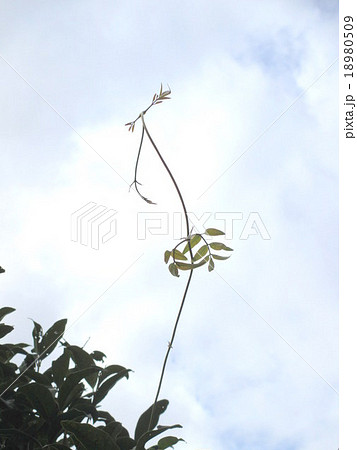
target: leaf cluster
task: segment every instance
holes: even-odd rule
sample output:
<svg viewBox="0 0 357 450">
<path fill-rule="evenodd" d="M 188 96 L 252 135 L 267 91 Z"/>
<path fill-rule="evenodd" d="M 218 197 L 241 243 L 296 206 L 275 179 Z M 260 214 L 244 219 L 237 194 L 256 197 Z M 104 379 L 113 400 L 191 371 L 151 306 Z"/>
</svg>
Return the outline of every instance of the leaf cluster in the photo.
<svg viewBox="0 0 357 450">
<path fill-rule="evenodd" d="M 67 319 L 56 321 L 45 333 L 40 323 L 33 321 L 33 347 L 24 343 L 13 344 L 0 342 L 0 448 L 11 450 L 36 450 L 40 449 L 59 450 L 71 449 L 84 450 L 145 450 L 148 441 L 164 432 L 181 425 L 158 426 L 159 417 L 167 409 L 168 400 L 161 400 L 156 403 L 150 430 L 149 425 L 154 405 L 141 415 L 136 428 L 134 438 L 130 437 L 128 430 L 108 412 L 101 409 L 100 404 L 117 382 L 129 376 L 130 370 L 120 365 L 103 365 L 106 355 L 98 350 L 89 353 L 79 346 L 71 345 L 63 339 Z M 15 310 L 10 307 L 2 307 L 0 311 L 0 340 L 9 334 L 14 328 L 2 322 L 3 318 Z M 160 440 L 152 449 L 165 449 L 182 440 L 168 435 Z M 41 372 L 41 362 L 53 352 L 59 343 L 63 352 L 48 364 L 49 368 Z M 20 364 L 14 363 L 20 359 Z"/>
<path fill-rule="evenodd" d="M 207 228 L 204 233 L 191 235 L 183 239 L 177 244 L 173 250 L 166 250 L 164 254 L 164 260 L 167 265 L 172 257 L 172 261 L 168 266 L 170 273 L 174 276 L 179 277 L 179 271 L 193 270 L 206 264 L 208 264 L 208 271 L 212 271 L 215 267 L 214 260 L 224 260 L 229 258 L 231 256 L 224 256 L 211 252 L 213 251 L 217 252 L 222 250 L 227 251 L 233 251 L 233 249 L 220 242 L 208 242 L 203 235 L 212 236 L 217 236 L 226 234 L 222 231 L 214 228 Z M 191 261 L 188 260 L 187 254 L 191 249 L 192 255 Z M 197 249 L 199 250 L 192 251 L 199 243 L 203 244 Z M 185 244 L 182 252 L 177 248 Z"/>
<path fill-rule="evenodd" d="M 169 86 L 168 85 L 168 90 L 163 91 L 163 87 L 161 82 L 159 94 L 155 93 L 152 99 L 151 103 L 134 121 L 126 123 L 125 126 L 129 126 L 128 131 L 130 131 L 134 132 L 135 125 L 137 121 L 141 116 L 141 115 L 145 115 L 148 110 L 153 106 L 157 104 L 159 104 L 166 100 L 170 99 L 169 95 L 171 94 L 171 90 Z"/>
</svg>

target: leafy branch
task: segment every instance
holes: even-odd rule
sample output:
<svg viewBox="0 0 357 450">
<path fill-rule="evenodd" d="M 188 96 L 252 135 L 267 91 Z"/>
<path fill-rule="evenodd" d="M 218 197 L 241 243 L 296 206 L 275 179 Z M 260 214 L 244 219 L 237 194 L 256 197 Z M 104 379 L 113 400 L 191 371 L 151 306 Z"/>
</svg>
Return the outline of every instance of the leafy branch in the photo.
<svg viewBox="0 0 357 450">
<path fill-rule="evenodd" d="M 168 359 L 176 334 L 178 326 L 192 277 L 193 270 L 208 263 L 208 270 L 212 271 L 215 267 L 213 259 L 224 260 L 230 256 L 220 256 L 210 250 L 218 251 L 222 250 L 227 251 L 232 251 L 232 249 L 219 242 L 208 242 L 203 235 L 212 236 L 224 235 L 226 233 L 214 228 L 207 228 L 203 234 L 196 233 L 190 235 L 188 212 L 183 197 L 176 181 L 148 130 L 144 117 L 151 107 L 164 101 L 170 99 L 171 89 L 164 91 L 161 83 L 159 94 L 154 94 L 151 104 L 143 111 L 138 116 L 135 120 L 127 123 L 128 130 L 133 132 L 137 121 L 141 119 L 142 127 L 141 138 L 135 167 L 134 180 L 132 184 L 140 197 L 149 204 L 155 204 L 141 193 L 138 186 L 141 186 L 137 178 L 138 166 L 142 148 L 144 137 L 146 135 L 170 177 L 181 203 L 184 215 L 186 226 L 186 237 L 181 240 L 171 251 L 165 251 L 164 258 L 165 263 L 169 263 L 170 257 L 174 261 L 168 265 L 171 275 L 179 277 L 179 270 L 189 271 L 189 274 L 179 309 L 162 366 L 161 373 L 155 397 L 147 430 L 148 433 L 153 432 L 155 412 L 157 406 L 161 388 Z M 202 240 L 204 244 L 194 255 L 192 249 Z M 184 244 L 186 244 L 182 251 L 177 248 Z M 189 253 L 189 259 L 185 254 Z"/>
</svg>

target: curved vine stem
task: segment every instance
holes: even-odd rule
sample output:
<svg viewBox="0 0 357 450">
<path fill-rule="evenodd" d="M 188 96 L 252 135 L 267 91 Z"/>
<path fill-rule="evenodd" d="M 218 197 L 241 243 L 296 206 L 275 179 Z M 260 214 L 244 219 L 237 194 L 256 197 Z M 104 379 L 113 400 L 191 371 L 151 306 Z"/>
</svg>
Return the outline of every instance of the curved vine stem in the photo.
<svg viewBox="0 0 357 450">
<path fill-rule="evenodd" d="M 162 367 L 161 373 L 157 390 L 153 406 L 149 423 L 148 430 L 151 430 L 152 423 L 156 405 L 159 397 L 164 376 L 168 359 L 176 334 L 178 326 L 184 305 L 189 286 L 192 278 L 193 269 L 191 269 L 186 285 L 174 326 Z M 184 200 L 180 190 L 174 177 L 171 171 L 166 163 L 154 141 L 151 136 L 149 132 L 144 119 L 145 110 L 140 115 L 143 124 L 143 128 L 156 152 L 170 177 L 173 183 L 180 200 L 184 213 L 186 225 L 187 235 L 188 237 L 190 233 L 188 214 Z M 193 256 L 189 238 L 188 240 L 189 250 L 192 264 Z"/>
<path fill-rule="evenodd" d="M 138 166 L 141 153 L 144 136 L 144 131 L 145 133 L 144 126 L 142 129 L 142 133 L 136 162 L 134 176 L 134 180 L 131 184 L 129 188 L 129 192 L 132 185 L 134 185 L 136 191 L 141 198 L 145 201 L 150 204 L 156 204 L 147 198 L 143 195 L 141 193 L 139 190 L 138 185 L 141 185 L 137 179 Z"/>
</svg>

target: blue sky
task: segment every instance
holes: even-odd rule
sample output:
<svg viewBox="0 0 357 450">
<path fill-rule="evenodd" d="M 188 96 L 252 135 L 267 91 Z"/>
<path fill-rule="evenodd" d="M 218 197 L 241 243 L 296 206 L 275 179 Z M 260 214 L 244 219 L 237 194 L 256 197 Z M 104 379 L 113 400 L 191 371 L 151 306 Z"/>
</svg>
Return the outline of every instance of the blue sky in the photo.
<svg viewBox="0 0 357 450">
<path fill-rule="evenodd" d="M 94 2 L 40 2 L 35 6 L 22 0 L 1 5 L 1 138 L 2 142 L 1 187 L 1 264 L 6 270 L 0 284 L 2 304 L 16 307 L 14 339 L 29 339 L 32 317 L 46 327 L 66 316 L 70 323 L 67 340 L 87 348 L 103 350 L 111 361 L 135 370 L 129 381 L 118 385 L 104 404 L 133 431 L 137 417 L 152 403 L 161 365 L 186 278 L 172 278 L 163 262 L 163 252 L 176 244 L 174 218 L 181 208 L 168 179 L 149 145 L 144 146 L 140 175 L 145 194 L 159 205 L 149 206 L 127 189 L 132 180 L 140 131 L 129 134 L 124 125 L 148 105 L 161 83 L 171 85 L 172 99 L 150 110 L 145 120 L 177 179 L 190 212 L 207 216 L 206 228 L 225 225 L 216 218 L 241 213 L 244 218 L 233 221 L 233 236 L 226 243 L 235 250 L 230 260 L 217 265 L 217 270 L 209 274 L 204 268 L 195 273 L 161 393 L 171 403 L 161 422 L 183 424 L 180 434 L 187 443 L 177 444 L 177 449 L 204 450 L 221 448 L 275 450 L 322 450 L 338 448 L 338 274 L 338 152 L 337 107 L 338 3 L 314 1 L 226 1 L 219 2 Z M 117 235 L 97 250 L 71 240 L 71 214 L 90 201 L 117 211 Z M 138 239 L 138 216 L 155 219 L 158 213 L 167 214 L 168 234 L 147 234 L 147 239 Z M 239 239 L 252 213 L 258 213 L 271 238 L 263 240 L 260 234 Z"/>
</svg>

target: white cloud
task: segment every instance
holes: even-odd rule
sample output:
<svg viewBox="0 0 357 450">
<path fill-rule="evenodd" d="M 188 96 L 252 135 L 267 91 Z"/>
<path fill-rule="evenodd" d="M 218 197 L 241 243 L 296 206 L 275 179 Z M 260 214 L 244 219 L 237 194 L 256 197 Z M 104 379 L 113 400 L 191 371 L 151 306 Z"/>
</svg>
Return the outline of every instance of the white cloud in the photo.
<svg viewBox="0 0 357 450">
<path fill-rule="evenodd" d="M 3 249 L 1 264 L 7 270 L 1 281 L 6 304 L 17 306 L 18 336 L 26 340 L 30 333 L 29 316 L 47 326 L 63 316 L 74 322 L 93 302 L 92 306 L 68 332 L 68 340 L 81 345 L 91 336 L 88 346 L 104 351 L 112 362 L 126 365 L 136 372 L 106 399 L 107 407 L 132 429 L 139 414 L 152 402 L 161 364 L 185 282 L 171 277 L 163 263 L 163 252 L 174 245 L 173 235 L 150 236 L 144 241 L 137 239 L 137 212 L 175 212 L 181 209 L 168 177 L 146 140 L 139 172 L 143 193 L 159 203 L 155 206 L 145 205 L 127 185 L 131 182 L 140 135 L 139 122 L 133 135 L 122 124 L 135 118 L 162 82 L 170 82 L 173 99 L 156 107 L 147 116 L 147 125 L 178 181 L 190 211 L 213 213 L 206 226 L 215 226 L 214 212 L 243 212 L 243 221 L 234 222 L 233 253 L 231 260 L 217 264 L 217 271 L 302 357 L 298 356 L 221 278 L 202 269 L 195 273 L 162 391 L 172 402 L 162 422 L 183 423 L 182 435 L 188 443 L 177 447 L 191 450 L 220 448 L 320 450 L 337 446 L 337 394 L 303 361 L 304 357 L 331 385 L 337 386 L 337 107 L 337 67 L 332 67 L 291 108 L 292 103 L 337 57 L 337 16 L 332 4 L 320 6 L 319 2 L 246 2 L 147 3 L 138 1 L 128 4 L 85 2 L 65 6 L 47 2 L 35 10 L 25 2 L 11 2 L 2 14 L 3 54 L 94 149 L 90 147 L 0 59 L 4 105 L 1 115 L 4 152 L 1 173 L 2 191 L 7 193 L 2 205 Z M 97 251 L 70 241 L 70 214 L 90 201 L 117 210 L 118 235 Z M 238 238 L 251 211 L 258 211 L 272 238 L 265 241 L 254 235 L 244 242 Z"/>
</svg>

